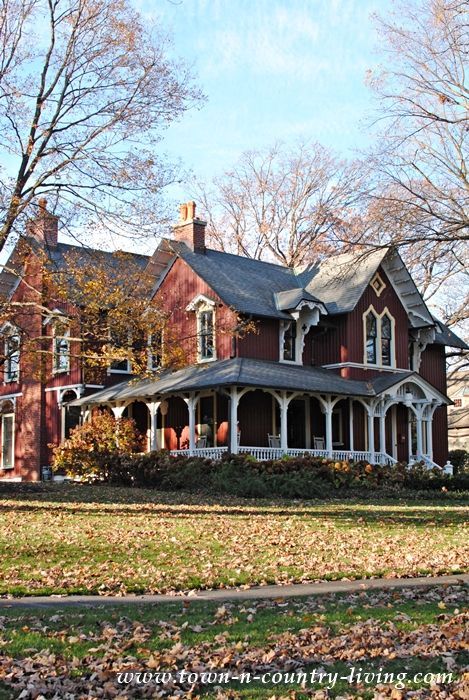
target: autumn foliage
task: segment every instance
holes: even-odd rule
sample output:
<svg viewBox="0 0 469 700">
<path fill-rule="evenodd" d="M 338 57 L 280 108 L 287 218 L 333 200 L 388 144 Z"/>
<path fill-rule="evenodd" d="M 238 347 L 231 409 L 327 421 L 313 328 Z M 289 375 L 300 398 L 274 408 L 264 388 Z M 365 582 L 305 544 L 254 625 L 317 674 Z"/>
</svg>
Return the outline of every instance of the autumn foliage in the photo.
<svg viewBox="0 0 469 700">
<path fill-rule="evenodd" d="M 69 439 L 54 449 L 53 466 L 55 470 L 63 470 L 71 476 L 100 479 L 109 479 L 109 469 L 113 459 L 120 452 L 134 452 L 140 450 L 139 436 L 133 420 L 124 418 L 118 421 L 108 412 L 102 411 L 93 415 L 91 420 L 73 430 Z"/>
</svg>

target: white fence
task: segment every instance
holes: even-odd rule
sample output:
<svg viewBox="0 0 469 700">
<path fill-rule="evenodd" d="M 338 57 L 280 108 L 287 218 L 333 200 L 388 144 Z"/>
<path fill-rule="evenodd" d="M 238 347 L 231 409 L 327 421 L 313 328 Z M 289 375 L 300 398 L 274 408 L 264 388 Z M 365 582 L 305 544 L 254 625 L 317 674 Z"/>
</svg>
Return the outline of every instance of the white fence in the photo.
<svg viewBox="0 0 469 700">
<path fill-rule="evenodd" d="M 333 450 L 330 455 L 327 450 L 323 450 L 300 448 L 290 448 L 285 451 L 279 448 L 248 446 L 238 446 L 238 453 L 243 454 L 249 454 L 261 461 L 280 459 L 285 455 L 293 457 L 312 456 L 320 458 L 332 459 L 338 461 L 365 461 L 387 465 L 391 465 L 398 461 L 386 453 L 375 452 L 373 458 L 371 453 L 367 451 L 359 451 Z M 228 447 L 207 447 L 205 448 L 196 448 L 192 450 L 187 449 L 170 451 L 172 455 L 189 456 L 194 456 L 216 460 L 221 458 L 223 454 L 227 452 Z"/>
</svg>

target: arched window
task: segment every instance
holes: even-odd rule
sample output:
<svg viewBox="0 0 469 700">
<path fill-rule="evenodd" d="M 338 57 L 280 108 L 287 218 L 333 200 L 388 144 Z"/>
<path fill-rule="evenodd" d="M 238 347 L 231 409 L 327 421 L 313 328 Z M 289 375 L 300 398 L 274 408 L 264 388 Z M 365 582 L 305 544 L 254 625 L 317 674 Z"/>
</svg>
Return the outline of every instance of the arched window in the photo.
<svg viewBox="0 0 469 700">
<path fill-rule="evenodd" d="M 384 366 L 391 366 L 392 362 L 392 323 L 390 317 L 385 313 L 381 318 L 381 364 Z"/>
<path fill-rule="evenodd" d="M 367 364 L 377 364 L 377 317 L 371 310 L 366 317 L 366 360 Z"/>
</svg>

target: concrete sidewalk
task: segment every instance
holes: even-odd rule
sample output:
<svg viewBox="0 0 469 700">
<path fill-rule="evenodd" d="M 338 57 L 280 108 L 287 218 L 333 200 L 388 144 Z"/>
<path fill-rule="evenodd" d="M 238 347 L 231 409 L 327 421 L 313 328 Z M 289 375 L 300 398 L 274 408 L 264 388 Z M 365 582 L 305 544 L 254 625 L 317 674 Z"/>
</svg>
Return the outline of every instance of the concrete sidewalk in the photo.
<svg viewBox="0 0 469 700">
<path fill-rule="evenodd" d="M 201 601 L 253 600 L 269 599 L 337 593 L 349 593 L 379 589 L 397 589 L 456 584 L 469 584 L 469 574 L 456 574 L 443 576 L 394 579 L 372 579 L 350 580 L 287 585 L 283 586 L 269 585 L 244 589 L 222 589 L 169 594 L 112 596 L 85 595 L 63 596 L 41 596 L 21 598 L 0 598 L 0 609 L 28 607 L 60 607 L 135 604 L 152 604 L 188 601 L 192 602 Z"/>
</svg>

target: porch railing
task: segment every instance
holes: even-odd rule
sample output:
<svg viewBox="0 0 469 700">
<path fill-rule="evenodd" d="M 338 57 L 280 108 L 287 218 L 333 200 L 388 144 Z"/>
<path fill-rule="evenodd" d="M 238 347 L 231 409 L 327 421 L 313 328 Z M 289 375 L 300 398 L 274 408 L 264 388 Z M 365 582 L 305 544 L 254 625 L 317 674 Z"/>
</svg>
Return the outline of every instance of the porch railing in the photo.
<svg viewBox="0 0 469 700">
<path fill-rule="evenodd" d="M 327 450 L 323 450 L 302 448 L 289 448 L 285 451 L 280 448 L 249 446 L 238 446 L 238 453 L 251 455 L 260 461 L 279 459 L 285 454 L 292 457 L 299 457 L 309 455 L 320 458 L 329 458 L 338 461 L 365 461 L 387 465 L 392 465 L 398 461 L 386 453 L 374 452 L 374 459 L 369 451 L 361 451 L 333 450 L 330 456 Z M 190 456 L 196 456 L 216 460 L 221 458 L 223 454 L 227 452 L 228 448 L 224 446 L 220 447 L 212 447 L 176 450 L 171 451 L 171 455 Z"/>
</svg>

